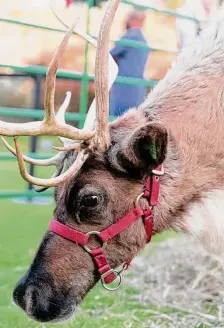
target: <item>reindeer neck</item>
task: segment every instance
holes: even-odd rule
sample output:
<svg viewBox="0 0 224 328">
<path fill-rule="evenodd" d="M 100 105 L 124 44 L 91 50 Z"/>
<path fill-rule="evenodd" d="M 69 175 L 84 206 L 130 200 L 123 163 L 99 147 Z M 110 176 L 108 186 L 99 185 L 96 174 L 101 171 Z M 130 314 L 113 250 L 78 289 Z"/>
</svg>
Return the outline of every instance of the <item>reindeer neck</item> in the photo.
<svg viewBox="0 0 224 328">
<path fill-rule="evenodd" d="M 187 50 L 181 55 L 177 64 L 158 85 L 151 93 L 141 108 L 145 113 L 149 120 L 160 120 L 170 132 L 171 137 L 175 140 L 178 159 L 173 156 L 167 157 L 165 165 L 168 176 L 167 180 L 172 185 L 168 187 L 166 180 L 161 193 L 161 206 L 156 209 L 159 224 L 158 231 L 163 230 L 161 222 L 168 227 L 168 222 L 184 215 L 192 204 L 199 202 L 210 193 L 216 190 L 224 190 L 224 96 L 224 33 L 214 24 L 213 28 L 205 32 L 198 44 Z M 208 35 L 213 45 L 207 41 Z M 171 153 L 175 154 L 172 146 Z M 218 23 L 224 25 L 223 21 Z"/>
<path fill-rule="evenodd" d="M 165 184 L 162 188 L 162 193 L 161 205 L 157 210 L 160 218 L 157 222 L 161 223 L 157 228 L 158 232 L 162 230 L 173 220 L 185 214 L 189 206 L 205 197 L 207 193 L 216 190 L 224 190 L 224 148 L 223 144 L 224 136 L 224 114 L 223 101 L 224 81 L 223 77 L 215 77 L 198 76 L 193 79 L 189 77 L 184 78 L 182 82 L 172 93 L 163 98 L 160 104 L 153 108 L 153 113 L 148 112 L 151 119 L 162 121 L 170 133 L 171 138 L 175 142 L 170 141 L 168 154 L 165 164 L 166 173 Z"/>
</svg>

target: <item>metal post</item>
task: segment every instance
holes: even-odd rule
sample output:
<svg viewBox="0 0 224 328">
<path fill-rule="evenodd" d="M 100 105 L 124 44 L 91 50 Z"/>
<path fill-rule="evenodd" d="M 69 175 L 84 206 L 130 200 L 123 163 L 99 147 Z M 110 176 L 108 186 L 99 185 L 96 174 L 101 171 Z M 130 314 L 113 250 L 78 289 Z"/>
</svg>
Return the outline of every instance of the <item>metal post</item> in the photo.
<svg viewBox="0 0 224 328">
<path fill-rule="evenodd" d="M 81 93 L 80 98 L 79 109 L 81 116 L 84 116 L 86 113 L 88 102 L 88 93 L 89 95 L 88 88 L 89 83 L 88 76 L 88 61 L 89 45 L 87 41 L 85 44 L 84 64 L 84 69 L 82 77 L 81 88 Z M 89 33 L 90 19 L 90 10 L 94 5 L 94 0 L 88 0 L 88 9 L 87 20 L 87 24 L 86 28 L 88 34 Z M 79 128 L 82 128 L 83 126 L 84 120 L 80 120 L 79 123 Z"/>
<path fill-rule="evenodd" d="M 34 94 L 34 109 L 40 109 L 41 105 L 41 87 L 42 77 L 41 75 L 38 75 L 34 76 L 35 83 Z M 37 137 L 35 136 L 31 136 L 30 139 L 30 146 L 29 144 L 30 153 L 35 153 L 37 149 Z M 35 166 L 32 164 L 30 164 L 30 168 L 29 171 L 30 175 L 34 176 Z M 33 185 L 29 183 L 28 188 L 29 192 L 33 190 Z M 29 199 L 32 200 L 32 198 Z"/>
<path fill-rule="evenodd" d="M 51 203 L 52 202 L 52 198 L 46 197 L 33 197 L 29 194 L 33 189 L 33 185 L 29 183 L 27 192 L 28 196 L 26 197 L 16 197 L 14 200 L 15 202 L 25 204 L 30 203 L 43 205 L 43 204 L 47 205 Z M 41 105 L 41 84 L 43 76 L 39 74 L 31 75 L 31 77 L 33 77 L 35 83 L 34 92 L 34 99 L 33 106 L 36 110 L 40 109 Z M 37 150 L 37 144 L 38 138 L 35 136 L 31 136 L 29 145 L 30 153 L 35 153 Z M 35 166 L 31 164 L 30 164 L 29 173 L 34 176 Z"/>
</svg>

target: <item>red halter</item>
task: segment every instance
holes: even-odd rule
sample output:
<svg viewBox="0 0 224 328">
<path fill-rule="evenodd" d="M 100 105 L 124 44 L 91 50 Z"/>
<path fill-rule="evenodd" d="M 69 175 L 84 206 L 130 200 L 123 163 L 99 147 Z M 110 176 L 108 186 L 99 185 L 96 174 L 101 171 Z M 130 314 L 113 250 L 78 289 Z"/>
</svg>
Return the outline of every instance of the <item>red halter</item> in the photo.
<svg viewBox="0 0 224 328">
<path fill-rule="evenodd" d="M 101 281 L 104 287 L 109 290 L 114 290 L 120 287 L 122 280 L 121 273 L 129 267 L 131 260 L 125 263 L 120 271 L 111 268 L 104 251 L 107 242 L 123 231 L 140 218 L 143 220 L 147 237 L 147 243 L 151 241 L 153 229 L 153 215 L 152 208 L 157 205 L 160 186 L 160 176 L 164 174 L 163 166 L 161 164 L 157 169 L 152 171 L 145 181 L 144 192 L 138 196 L 136 203 L 136 207 L 134 208 L 121 218 L 115 223 L 103 230 L 99 231 L 92 231 L 85 233 L 69 227 L 53 219 L 50 224 L 49 231 L 51 231 L 62 237 L 80 245 L 91 255 L 98 269 L 98 271 L 101 277 Z M 91 249 L 87 246 L 90 235 L 96 235 L 102 244 L 101 247 Z M 144 210 L 138 205 L 139 201 L 142 197 L 147 199 L 151 209 Z M 117 278 L 119 278 L 118 286 L 112 289 L 106 286 L 115 280 Z"/>
</svg>

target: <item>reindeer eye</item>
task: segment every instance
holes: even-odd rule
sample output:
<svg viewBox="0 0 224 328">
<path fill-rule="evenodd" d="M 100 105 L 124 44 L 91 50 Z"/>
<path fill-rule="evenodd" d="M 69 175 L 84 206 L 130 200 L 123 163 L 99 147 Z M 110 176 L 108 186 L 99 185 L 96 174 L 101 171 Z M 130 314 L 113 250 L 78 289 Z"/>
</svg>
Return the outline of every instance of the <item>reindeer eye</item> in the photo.
<svg viewBox="0 0 224 328">
<path fill-rule="evenodd" d="M 87 195 L 89 196 L 84 196 L 81 201 L 81 207 L 95 207 L 99 202 L 99 197 L 94 195 Z"/>
</svg>

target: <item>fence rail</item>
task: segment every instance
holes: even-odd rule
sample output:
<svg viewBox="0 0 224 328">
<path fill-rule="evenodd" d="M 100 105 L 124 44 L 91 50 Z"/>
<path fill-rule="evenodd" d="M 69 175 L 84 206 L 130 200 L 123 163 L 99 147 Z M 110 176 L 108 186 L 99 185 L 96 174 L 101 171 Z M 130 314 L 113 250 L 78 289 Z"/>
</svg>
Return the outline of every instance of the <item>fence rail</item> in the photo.
<svg viewBox="0 0 224 328">
<path fill-rule="evenodd" d="M 51 153 L 47 154 L 49 153 L 40 153 L 34 152 L 36 153 L 28 153 L 24 155 L 31 157 L 35 159 L 46 159 L 50 158 L 53 154 Z M 16 157 L 12 154 L 8 152 L 8 153 L 1 152 L 0 155 L 0 161 L 5 161 L 6 159 L 6 161 L 10 160 L 11 162 L 11 160 L 15 161 L 16 159 Z"/>
<path fill-rule="evenodd" d="M 18 191 L 0 191 L 0 200 L 3 199 L 19 198 L 32 198 L 37 197 L 37 193 L 33 192 L 35 191 L 30 191 L 26 190 L 28 191 L 22 191 L 24 192 Z M 54 195 L 53 192 L 46 192 L 46 191 L 43 193 L 38 193 L 38 198 L 41 197 L 52 197 Z"/>
<path fill-rule="evenodd" d="M 17 66 L 4 64 L 0 64 L 0 68 L 9 68 L 16 72 L 21 73 L 25 73 L 29 76 L 40 76 L 45 77 L 47 72 L 48 67 L 44 66 L 35 65 Z M 124 77 L 118 76 L 115 82 L 117 84 L 139 85 L 149 87 L 154 87 L 157 83 L 158 81 L 148 79 L 150 80 L 130 77 Z M 67 70 L 59 69 L 57 73 L 57 78 L 67 79 L 72 80 L 81 80 L 85 76 L 86 80 L 87 78 L 89 82 L 94 82 L 94 76 L 86 74 L 75 73 L 72 71 Z M 1 72 L 0 75 L 1 77 Z M 5 73 L 4 76 L 6 75 Z"/>
<path fill-rule="evenodd" d="M 44 110 L 38 109 L 17 108 L 4 107 L 0 107 L 0 116 L 9 117 L 29 118 L 38 119 L 43 119 L 44 115 Z M 83 120 L 85 119 L 85 115 L 81 115 L 80 113 L 67 113 L 66 112 L 65 117 L 68 121 L 78 121 Z"/>
</svg>

